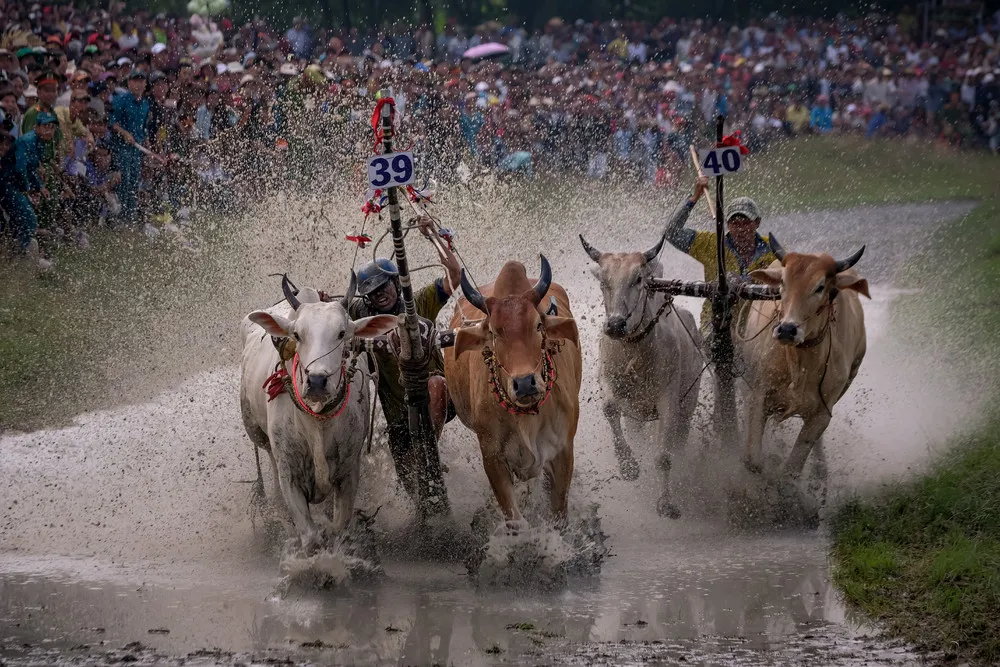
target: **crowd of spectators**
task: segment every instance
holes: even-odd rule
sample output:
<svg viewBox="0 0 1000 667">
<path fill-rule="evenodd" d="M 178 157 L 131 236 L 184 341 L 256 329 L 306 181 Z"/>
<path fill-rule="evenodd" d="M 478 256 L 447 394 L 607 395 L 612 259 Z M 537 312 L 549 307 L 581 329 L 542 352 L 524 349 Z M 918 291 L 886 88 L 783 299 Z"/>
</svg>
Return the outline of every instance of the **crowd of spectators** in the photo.
<svg viewBox="0 0 1000 667">
<path fill-rule="evenodd" d="M 595 180 L 626 172 L 639 182 L 669 186 L 685 168 L 689 144 L 708 137 L 719 113 L 752 149 L 801 134 L 854 132 L 870 137 L 917 137 L 959 147 L 1000 150 L 1000 13 L 986 20 L 923 24 L 908 8 L 898 15 L 827 20 L 772 17 L 736 26 L 713 20 L 664 18 L 656 23 L 549 20 L 539 31 L 492 22 L 468 30 L 451 20 L 437 35 L 426 26 L 395 25 L 382 31 L 314 29 L 299 18 L 285 32 L 260 20 L 236 26 L 228 18 L 178 17 L 126 12 L 122 4 L 106 9 L 0 0 L 6 32 L 0 55 L 0 197 L 6 244 L 32 264 L 49 269 L 49 249 L 60 242 L 88 246 L 87 230 L 96 225 L 140 227 L 183 221 L 194 197 L 215 192 L 219 201 L 230 203 L 291 178 L 301 185 L 357 165 L 372 148 L 371 112 L 379 90 L 394 95 L 401 132 L 412 144 L 422 173 L 446 180 L 472 165 L 530 175 L 539 170 L 568 169 Z M 493 42 L 506 45 L 508 54 L 494 60 L 464 59 L 466 49 Z"/>
</svg>

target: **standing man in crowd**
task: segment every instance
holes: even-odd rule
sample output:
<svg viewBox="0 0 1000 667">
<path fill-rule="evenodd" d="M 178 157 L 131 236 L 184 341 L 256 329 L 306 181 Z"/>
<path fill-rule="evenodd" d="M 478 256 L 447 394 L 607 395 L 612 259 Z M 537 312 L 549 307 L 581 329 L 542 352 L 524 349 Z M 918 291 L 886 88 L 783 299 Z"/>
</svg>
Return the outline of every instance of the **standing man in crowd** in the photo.
<svg viewBox="0 0 1000 667">
<path fill-rule="evenodd" d="M 728 274 L 735 274 L 748 280 L 750 272 L 768 267 L 777 258 L 769 244 L 769 239 L 758 234 L 761 218 L 755 202 L 750 197 L 737 197 L 727 208 L 725 217 L 727 229 L 725 240 L 725 266 Z M 664 231 L 665 239 L 679 250 L 691 256 L 704 266 L 704 281 L 716 280 L 718 271 L 717 246 L 717 236 L 715 232 L 690 230 L 685 225 L 692 209 L 708 189 L 708 176 L 698 176 L 693 193 L 676 210 L 668 222 Z M 711 323 L 711 304 L 707 299 L 703 307 L 701 319 L 703 330 Z M 749 311 L 745 307 L 733 317 L 738 327 L 744 322 Z"/>
<path fill-rule="evenodd" d="M 38 101 L 27 110 L 22 117 L 20 133 L 25 134 L 34 128 L 39 113 L 44 112 L 55 114 L 55 105 L 59 92 L 60 77 L 53 71 L 47 70 L 40 74 L 35 83 L 38 97 Z"/>
<path fill-rule="evenodd" d="M 49 194 L 39 172 L 45 154 L 54 149 L 58 121 L 55 115 L 47 111 L 41 111 L 34 116 L 32 130 L 17 138 L 0 161 L 0 204 L 10 217 L 19 251 L 41 270 L 51 269 L 52 263 L 40 257 L 37 239 L 35 235 L 38 225 L 34 206 Z"/>
<path fill-rule="evenodd" d="M 138 220 L 138 200 L 142 155 L 137 146 L 142 144 L 146 139 L 148 126 L 150 119 L 150 100 L 145 96 L 146 86 L 146 76 L 141 70 L 133 70 L 127 80 L 128 92 L 117 93 L 112 100 L 112 111 L 110 117 L 111 128 L 114 132 L 113 147 L 115 162 L 121 175 L 118 194 L 122 209 L 122 215 L 126 223 L 135 224 Z"/>
<path fill-rule="evenodd" d="M 374 356 L 378 366 L 378 396 L 387 423 L 389 446 L 398 477 L 409 495 L 416 502 L 418 498 L 417 478 L 408 422 L 408 416 L 398 359 L 392 352 L 376 352 Z M 397 266 L 387 258 L 379 258 L 362 267 L 358 275 L 360 299 L 350 306 L 351 319 L 384 314 L 400 315 L 403 310 Z M 413 292 L 417 315 L 433 322 L 452 294 L 452 288 L 461 281 L 461 268 L 459 262 L 445 244 L 442 263 L 448 274 L 448 280 L 438 278 L 431 284 Z M 454 417 L 455 413 L 449 399 L 443 371 L 443 360 L 439 354 L 432 354 L 429 369 L 430 411 L 436 437 L 439 438 L 444 424 Z M 423 215 L 417 222 L 423 235 L 428 238 L 435 233 L 431 219 Z"/>
</svg>

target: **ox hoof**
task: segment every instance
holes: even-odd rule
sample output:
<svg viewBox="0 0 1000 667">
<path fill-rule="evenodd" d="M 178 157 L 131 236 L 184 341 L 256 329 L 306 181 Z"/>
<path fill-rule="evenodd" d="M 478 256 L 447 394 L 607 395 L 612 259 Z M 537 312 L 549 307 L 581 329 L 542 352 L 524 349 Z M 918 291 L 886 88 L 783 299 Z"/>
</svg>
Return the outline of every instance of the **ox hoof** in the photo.
<svg viewBox="0 0 1000 667">
<path fill-rule="evenodd" d="M 527 531 L 530 527 L 529 523 L 523 519 L 517 520 L 507 520 L 503 525 L 504 532 L 508 535 L 515 536 L 524 531 Z"/>
<path fill-rule="evenodd" d="M 676 519 L 680 518 L 681 514 L 679 510 L 670 500 L 669 496 L 661 496 L 657 502 L 657 513 L 664 518 Z"/>
<path fill-rule="evenodd" d="M 638 462 L 633 457 L 629 456 L 629 457 L 619 459 L 619 463 L 620 473 L 623 479 L 627 481 L 634 481 L 638 479 L 640 471 Z"/>
</svg>

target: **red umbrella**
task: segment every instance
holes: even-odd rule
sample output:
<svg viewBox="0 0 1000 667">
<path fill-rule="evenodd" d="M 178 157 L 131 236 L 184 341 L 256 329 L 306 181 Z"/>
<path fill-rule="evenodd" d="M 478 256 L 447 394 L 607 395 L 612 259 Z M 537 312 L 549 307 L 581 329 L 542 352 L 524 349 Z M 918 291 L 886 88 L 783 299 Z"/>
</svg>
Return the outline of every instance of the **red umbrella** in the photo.
<svg viewBox="0 0 1000 667">
<path fill-rule="evenodd" d="M 494 42 L 490 42 L 469 49 L 463 53 L 463 58 L 474 60 L 502 56 L 509 53 L 509 48 L 503 44 Z"/>
</svg>

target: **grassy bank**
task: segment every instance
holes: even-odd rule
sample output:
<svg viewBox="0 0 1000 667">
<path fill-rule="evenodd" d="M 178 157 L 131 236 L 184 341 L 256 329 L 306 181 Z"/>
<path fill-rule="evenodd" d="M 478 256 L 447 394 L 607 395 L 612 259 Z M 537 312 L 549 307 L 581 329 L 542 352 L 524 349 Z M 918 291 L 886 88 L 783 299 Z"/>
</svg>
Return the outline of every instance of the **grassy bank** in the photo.
<svg viewBox="0 0 1000 667">
<path fill-rule="evenodd" d="M 994 159 L 987 172 L 993 183 L 979 183 L 981 204 L 968 216 L 942 231 L 935 250 L 914 262 L 905 281 L 923 292 L 902 300 L 896 313 L 912 325 L 908 334 L 969 375 L 969 382 L 984 383 L 989 414 L 985 415 L 986 426 L 954 443 L 923 479 L 890 488 L 880 497 L 852 503 L 840 510 L 833 523 L 834 577 L 849 603 L 881 622 L 892 633 L 924 647 L 985 664 L 1000 663 L 1000 410 L 996 406 L 997 374 L 1000 370 L 1000 193 L 1000 164 Z"/>
<path fill-rule="evenodd" d="M 46 424 L 61 423 L 82 410 L 100 408 L 120 403 L 124 397 L 144 398 L 141 386 L 150 386 L 168 374 L 147 365 L 142 350 L 155 349 L 162 341 L 161 329 L 177 312 L 194 311 L 183 302 L 210 266 L 208 258 L 185 251 L 167 238 L 152 240 L 137 232 L 97 230 L 92 235 L 92 249 L 83 252 L 71 246 L 55 249 L 56 268 L 52 274 L 32 275 L 15 265 L 0 265 L 0 395 L 0 429 L 30 429 Z M 108 369 L 126 367 L 135 372 L 109 373 Z M 156 315 L 161 314 L 166 322 L 158 322 Z M 127 376 L 134 385 L 120 381 Z"/>
</svg>

